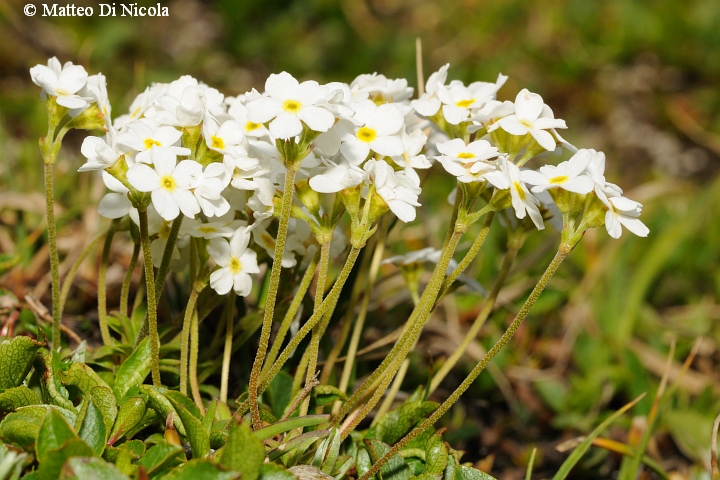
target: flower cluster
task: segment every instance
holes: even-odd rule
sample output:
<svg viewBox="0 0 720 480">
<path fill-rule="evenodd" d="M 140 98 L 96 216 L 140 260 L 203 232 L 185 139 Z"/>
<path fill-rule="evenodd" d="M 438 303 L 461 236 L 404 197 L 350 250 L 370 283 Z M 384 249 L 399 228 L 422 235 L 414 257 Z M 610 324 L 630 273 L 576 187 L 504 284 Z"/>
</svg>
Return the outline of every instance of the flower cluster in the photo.
<svg viewBox="0 0 720 480">
<path fill-rule="evenodd" d="M 104 75 L 89 76 L 82 67 L 54 59 L 30 69 L 33 81 L 42 88 L 42 97 L 52 99 L 74 116 L 95 105 L 104 117 L 105 136 L 87 136 L 80 151 L 87 160 L 79 171 L 100 171 L 109 191 L 99 204 L 99 213 L 112 219 L 129 215 L 137 223 L 138 209 L 149 212 L 155 263 L 161 258 L 172 222 L 184 220 L 172 256 L 177 263 L 187 254 L 191 238 L 200 239 L 217 266 L 209 282 L 221 295 L 233 289 L 238 295 L 249 295 L 252 285 L 249 275 L 259 272 L 256 253 L 274 255 L 273 218 L 281 201 L 285 176 L 292 169 L 298 197 L 294 199 L 295 227 L 289 230 L 281 265 L 290 267 L 309 257 L 309 230 L 316 234 L 337 232 L 338 221 L 322 223 L 331 214 L 320 194 L 335 194 L 347 201 L 346 211 L 356 220 L 361 199 L 376 215 L 370 215 L 371 223 L 389 210 L 405 223 L 415 220 L 422 184 L 418 170 L 428 170 L 436 160 L 464 188 L 487 189 L 488 199 L 504 197 L 518 219 L 529 217 L 537 229 L 543 229 L 552 198 L 564 218 L 579 214 L 576 205 L 586 205 L 584 217 L 604 218 L 587 226 L 605 225 L 610 236 L 620 237 L 622 226 L 642 237 L 649 231 L 638 218 L 643 205 L 623 197 L 621 189 L 604 178 L 605 154 L 571 146 L 556 131 L 567 127 L 537 95 L 523 88 L 513 101 L 498 102 L 496 94 L 508 78 L 500 74 L 495 82 L 447 82 L 448 64 L 430 76 L 423 95 L 412 101 L 413 90 L 405 79 L 390 79 L 378 74 L 358 76 L 351 84 L 300 82 L 287 72 L 270 75 L 262 93 L 255 90 L 231 98 L 187 75 L 167 84 L 152 84 L 133 101 L 128 113 L 111 120 Z M 525 163 L 546 151 L 560 153 L 565 149 L 572 155 L 567 161 L 533 170 L 524 168 Z"/>
</svg>

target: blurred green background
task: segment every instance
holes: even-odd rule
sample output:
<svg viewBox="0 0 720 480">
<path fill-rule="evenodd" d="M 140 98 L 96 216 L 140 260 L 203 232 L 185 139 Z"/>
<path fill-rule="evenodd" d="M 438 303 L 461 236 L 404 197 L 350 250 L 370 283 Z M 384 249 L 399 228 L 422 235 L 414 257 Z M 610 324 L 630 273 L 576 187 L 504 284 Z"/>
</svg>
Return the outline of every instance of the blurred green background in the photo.
<svg viewBox="0 0 720 480">
<path fill-rule="evenodd" d="M 415 39 L 422 39 L 425 77 L 449 61 L 451 79 L 491 81 L 501 72 L 511 77 L 498 96 L 511 100 L 522 87 L 538 93 L 570 127 L 565 136 L 574 145 L 606 151 L 610 173 L 606 176 L 646 206 L 642 218 L 652 230 L 648 239 L 633 238 L 626 232 L 618 242 L 609 242 L 605 232 L 592 232 L 565 265 L 510 348 L 497 361 L 496 374 L 483 376 L 453 417 L 447 419 L 449 441 L 468 450 L 468 459 L 495 463 L 493 473 L 514 471 L 523 465 L 533 444 L 541 448 L 540 469 L 563 457 L 552 448 L 559 441 L 590 430 L 602 417 L 643 391 L 650 393 L 634 414 L 647 414 L 673 338 L 678 342 L 670 382 L 678 379 L 680 366 L 698 337 L 704 339 L 697 356 L 666 405 L 650 453 L 683 478 L 696 478 L 692 470 L 708 468 L 711 423 L 720 409 L 717 374 L 720 308 L 720 184 L 717 179 L 720 156 L 720 6 L 716 0 L 555 0 L 535 2 L 516 0 L 317 0 L 169 1 L 169 17 L 42 18 L 23 15 L 24 0 L 0 1 L 0 249 L 6 262 L 0 284 L 41 294 L 35 284 L 44 282 L 35 253 L 42 249 L 42 175 L 37 140 L 45 131 L 45 110 L 27 70 L 55 55 L 106 75 L 115 117 L 152 81 L 168 81 L 188 73 L 232 96 L 262 86 L 268 74 L 285 70 L 302 79 L 349 82 L 361 73 L 379 72 L 391 78 L 404 76 L 415 86 Z M 98 224 L 87 202 L 101 194 L 90 179 L 76 175 L 82 134 L 66 139 L 56 187 L 61 226 L 93 234 Z M 520 266 L 535 265 L 529 272 L 539 274 L 554 240 L 538 236 L 530 239 Z M 588 478 L 603 478 L 618 463 L 618 456 L 598 449 L 585 462 Z M 482 282 L 490 282 L 499 265 L 499 238 L 471 272 Z M 460 325 L 466 325 L 479 298 L 461 292 L 456 296 Z M 480 344 L 490 346 L 510 313 L 503 309 L 483 332 Z M 442 334 L 430 332 L 418 351 L 442 357 Z M 607 436 L 626 443 L 628 432 L 642 420 L 628 418 Z M 518 268 L 510 284 L 525 293 L 529 271 Z M 443 203 L 446 193 L 425 188 L 424 204 Z M 416 359 L 418 376 L 426 374 L 432 362 L 422 354 Z M 472 364 L 468 362 L 446 385 L 459 381 Z M 85 274 L 91 284 L 93 270 Z"/>
</svg>

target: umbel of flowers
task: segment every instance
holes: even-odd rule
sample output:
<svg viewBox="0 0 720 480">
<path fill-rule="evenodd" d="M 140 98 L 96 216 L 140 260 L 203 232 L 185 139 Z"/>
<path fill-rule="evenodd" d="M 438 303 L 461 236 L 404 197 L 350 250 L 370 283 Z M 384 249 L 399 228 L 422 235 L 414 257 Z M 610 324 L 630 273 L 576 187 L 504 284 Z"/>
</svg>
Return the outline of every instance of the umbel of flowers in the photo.
<svg viewBox="0 0 720 480">
<path fill-rule="evenodd" d="M 143 251 L 148 308 L 146 326 L 153 350 L 153 383 L 160 386 L 156 306 L 167 271 L 188 268 L 193 283 L 183 326 L 180 369 L 181 391 L 187 391 L 188 344 L 197 328 L 197 297 L 208 286 L 220 295 L 247 296 L 260 289 L 260 264 L 270 263 L 259 344 L 241 413 L 250 411 L 254 429 L 262 427 L 258 398 L 304 337 L 313 336 L 304 365 L 308 385 L 314 379 L 319 343 L 343 286 L 361 250 L 378 229 L 384 237 L 391 214 L 403 222 L 415 222 L 423 187 L 430 189 L 440 168 L 424 173 L 436 162 L 458 182 L 450 197 L 454 209 L 443 249 L 432 257 L 437 266 L 421 296 L 415 287 L 416 305 L 401 336 L 383 363 L 344 404 L 334 407 L 332 423 L 345 438 L 378 402 L 414 345 L 437 299 L 444 294 L 478 253 L 494 217 L 502 216 L 514 231 L 543 230 L 547 220 L 561 224 L 561 239 L 557 254 L 516 319 L 498 344 L 498 350 L 507 342 L 561 262 L 589 228 L 605 226 L 611 237 L 619 238 L 623 227 L 642 237 L 649 231 L 639 218 L 643 205 L 624 197 L 622 189 L 605 179 L 605 154 L 591 149 L 577 149 L 558 134 L 566 125 L 537 94 L 523 88 L 512 101 L 497 101 L 497 93 L 508 78 L 500 74 L 495 82 L 447 82 L 448 64 L 431 75 L 418 98 L 405 79 L 390 79 L 378 74 L 359 75 L 352 83 L 299 81 L 287 72 L 269 75 L 263 92 L 253 90 L 233 98 L 187 75 L 167 84 L 153 84 L 134 99 L 127 113 L 113 118 L 103 75 L 89 76 L 82 67 L 52 59 L 29 72 L 47 101 L 50 129 L 41 146 L 46 165 L 53 165 L 65 132 L 71 128 L 105 131 L 102 136 L 87 136 L 80 149 L 86 161 L 78 170 L 100 172 L 109 191 L 98 205 L 100 214 L 130 229 Z M 281 270 L 294 267 L 306 270 L 297 295 L 301 298 L 317 273 L 315 305 L 312 314 L 282 350 L 283 340 L 299 307 L 294 301 L 268 353 Z M 483 219 L 483 229 L 461 262 L 453 261 L 456 247 L 469 226 Z M 533 169 L 524 166 L 532 159 L 551 159 L 563 154 L 567 160 Z M 340 256 L 345 261 L 334 282 L 329 282 L 329 263 Z M 104 297 L 100 318 L 104 342 L 113 342 L 104 318 Z M 427 421 L 435 421 L 457 398 L 452 396 Z M 46 169 L 47 202 L 52 203 L 52 172 Z M 53 313 L 59 331 L 60 305 L 53 301 Z M 227 396 L 225 363 L 221 395 Z M 196 401 L 202 405 L 197 385 L 191 385 Z M 514 247 L 516 252 L 524 235 L 516 234 Z M 227 318 L 232 319 L 234 303 L 229 300 Z M 59 333 L 52 344 L 59 346 Z"/>
</svg>

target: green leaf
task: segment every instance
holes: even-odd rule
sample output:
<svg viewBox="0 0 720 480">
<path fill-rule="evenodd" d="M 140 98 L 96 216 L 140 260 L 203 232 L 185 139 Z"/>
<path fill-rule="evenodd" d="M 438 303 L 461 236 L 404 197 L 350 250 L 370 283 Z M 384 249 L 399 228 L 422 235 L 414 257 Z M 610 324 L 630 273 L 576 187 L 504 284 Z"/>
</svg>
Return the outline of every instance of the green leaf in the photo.
<svg viewBox="0 0 720 480">
<path fill-rule="evenodd" d="M 45 460 L 45 458 L 50 450 L 56 450 L 62 446 L 67 440 L 78 439 L 78 436 L 72 427 L 62 415 L 53 409 L 48 410 L 39 429 L 36 444 L 36 456 L 41 465 Z"/>
<path fill-rule="evenodd" d="M 64 465 L 61 471 L 60 480 L 68 480 L 72 479 L 87 480 L 129 480 L 129 477 L 120 472 L 115 466 L 97 457 L 72 457 Z"/>
<path fill-rule="evenodd" d="M 114 391 L 118 399 L 121 399 L 130 388 L 137 385 L 141 385 L 151 370 L 151 354 L 150 337 L 145 337 L 140 343 L 130 356 L 128 357 L 118 369 L 115 381 Z"/>
<path fill-rule="evenodd" d="M 395 444 L 411 430 L 417 424 L 424 419 L 437 408 L 438 404 L 434 402 L 426 401 L 416 401 L 405 403 L 398 408 L 389 412 L 382 417 L 377 424 L 368 431 L 366 438 L 376 438 L 381 441 L 388 444 Z"/>
<path fill-rule="evenodd" d="M 28 456 L 28 453 L 19 453 L 9 449 L 6 445 L 0 442 L 0 479 L 5 480 L 18 480 L 22 472 L 24 464 Z"/>
<path fill-rule="evenodd" d="M 409 480 L 413 475 L 412 471 L 400 454 L 395 454 L 384 464 L 380 470 L 379 475 L 383 480 Z M 385 455 L 390 449 L 389 445 L 376 439 L 365 439 L 364 443 L 370 458 L 373 464 Z"/>
<path fill-rule="evenodd" d="M 140 385 L 140 391 L 148 396 L 148 407 L 156 411 L 163 421 L 173 412 L 173 424 L 180 435 L 187 437 L 186 430 L 184 424 L 170 400 L 163 394 L 166 390 L 162 388 L 158 388 L 148 385 Z"/>
<path fill-rule="evenodd" d="M 93 369 L 84 363 L 73 363 L 67 370 L 60 373 L 60 378 L 65 385 L 73 385 L 84 394 L 88 394 L 93 387 L 103 387 L 110 388 L 105 381 L 103 381 Z"/>
<path fill-rule="evenodd" d="M 280 371 L 271 382 L 263 396 L 263 397 L 271 407 L 273 415 L 277 418 L 281 418 L 286 408 L 290 404 L 292 397 L 293 377 L 286 372 Z"/>
<path fill-rule="evenodd" d="M 172 401 L 181 405 L 197 419 L 202 420 L 203 417 L 197 405 L 190 398 L 178 391 L 172 390 L 164 390 L 163 393 L 165 397 Z"/>
<path fill-rule="evenodd" d="M 110 434 L 108 444 L 112 445 L 140 422 L 146 410 L 146 400 L 140 396 L 128 398 L 120 408 Z"/>
<path fill-rule="evenodd" d="M 302 453 L 319 439 L 329 436 L 330 430 L 315 430 L 303 434 L 293 438 L 280 445 L 268 454 L 269 459 L 273 461 L 290 452 L 297 449 Z"/>
<path fill-rule="evenodd" d="M 18 336 L 9 341 L 3 341 L 0 345 L 0 393 L 10 388 L 20 386 L 28 373 L 38 349 L 45 345 L 28 337 L 22 336 Z"/>
<path fill-rule="evenodd" d="M 425 447 L 425 467 L 422 473 L 435 475 L 436 474 L 442 474 L 446 468 L 448 452 L 444 442 L 440 434 L 434 434 L 428 441 Z"/>
<path fill-rule="evenodd" d="M 663 420 L 668 426 L 672 437 L 681 451 L 687 456 L 701 462 L 708 458 L 710 451 L 710 446 L 707 440 L 714 420 L 713 416 L 704 415 L 698 411 L 690 410 L 673 410 L 665 413 Z"/>
<path fill-rule="evenodd" d="M 183 423 L 187 432 L 186 436 L 189 440 L 194 458 L 202 458 L 209 453 L 210 445 L 209 435 L 205 430 L 201 421 L 196 417 L 181 404 L 172 398 L 167 398 L 172 404 Z"/>
<path fill-rule="evenodd" d="M 0 411 L 11 412 L 21 407 L 40 404 L 40 400 L 32 390 L 24 386 L 19 386 L 17 387 L 10 388 L 1 393 L 0 394 Z"/>
<path fill-rule="evenodd" d="M 265 449 L 262 441 L 257 438 L 247 424 L 243 423 L 239 424 L 235 423 L 231 427 L 229 433 L 220 461 L 220 463 L 231 469 L 241 473 L 244 480 L 257 480 L 265 458 Z"/>
<path fill-rule="evenodd" d="M 163 443 L 152 446 L 148 450 L 136 464 L 144 468 L 149 478 L 158 476 L 168 471 L 177 465 L 185 462 L 185 457 L 184 450 L 179 446 Z"/>
<path fill-rule="evenodd" d="M 59 478 L 64 464 L 69 458 L 76 457 L 93 457 L 93 450 L 79 438 L 73 438 L 68 440 L 58 448 L 46 452 L 43 460 L 40 460 L 40 465 L 37 472 L 38 480 L 55 480 Z"/>
<path fill-rule="evenodd" d="M 327 422 L 331 416 L 328 415 L 308 415 L 300 417 L 296 417 L 280 422 L 278 422 L 254 432 L 255 436 L 262 440 L 272 437 L 280 433 L 287 432 L 296 428 L 302 428 L 316 425 Z"/>
<path fill-rule="evenodd" d="M 215 398 L 210 404 L 208 409 L 203 419 L 203 426 L 208 434 L 211 434 L 212 428 L 217 410 L 218 409 L 219 399 Z"/>
<path fill-rule="evenodd" d="M 102 413 L 107 433 L 110 432 L 117 416 L 118 411 L 115 397 L 110 387 L 99 386 L 91 388 L 90 393 L 92 396 L 95 403 Z"/>
<path fill-rule="evenodd" d="M 567 477 L 572 469 L 587 451 L 590 447 L 593 440 L 613 422 L 643 398 L 646 394 L 642 394 L 634 400 L 626 405 L 610 416 L 591 432 L 585 439 L 568 457 L 563 463 L 553 478 L 553 480 L 561 480 Z"/>
<path fill-rule="evenodd" d="M 60 380 L 61 364 L 58 354 L 54 352 L 51 353 L 43 350 L 36 355 L 34 362 L 34 368 L 42 380 L 40 384 L 45 402 L 53 404 L 69 410 L 74 410 L 74 405 L 69 399 L 69 394 L 67 390 Z"/>
<path fill-rule="evenodd" d="M 81 412 L 83 412 L 82 419 L 78 431 L 79 437 L 89 445 L 97 455 L 101 455 L 105 447 L 108 436 L 108 432 L 102 412 L 96 404 L 92 395 L 87 395 L 85 399 Z"/>
<path fill-rule="evenodd" d="M 321 470 L 314 466 L 308 465 L 296 465 L 288 469 L 290 472 L 297 476 L 301 480 L 333 480 L 335 478 L 325 473 Z"/>
<path fill-rule="evenodd" d="M 49 410 L 55 410 L 63 416 L 68 421 L 73 423 L 76 419 L 76 413 L 58 407 L 43 405 L 37 405 L 18 408 L 15 412 L 7 415 L 0 425 L 0 439 L 7 442 L 20 446 L 24 449 L 31 447 L 36 443 L 39 429 L 45 417 Z"/>
<path fill-rule="evenodd" d="M 270 463 L 264 463 L 261 468 L 259 480 L 298 480 L 297 476 L 281 466 L 276 464 Z"/>
<path fill-rule="evenodd" d="M 347 395 L 339 389 L 331 385 L 317 385 L 313 390 L 315 396 L 316 406 L 321 407 L 332 403 L 338 400 L 347 400 Z"/>
<path fill-rule="evenodd" d="M 175 469 L 163 477 L 163 480 L 235 480 L 241 477 L 240 473 L 231 471 L 224 471 L 217 465 L 210 461 L 206 460 L 194 459 Z"/>
<path fill-rule="evenodd" d="M 461 465 L 455 467 L 455 480 L 496 480 L 495 478 L 486 473 L 474 468 Z"/>
</svg>

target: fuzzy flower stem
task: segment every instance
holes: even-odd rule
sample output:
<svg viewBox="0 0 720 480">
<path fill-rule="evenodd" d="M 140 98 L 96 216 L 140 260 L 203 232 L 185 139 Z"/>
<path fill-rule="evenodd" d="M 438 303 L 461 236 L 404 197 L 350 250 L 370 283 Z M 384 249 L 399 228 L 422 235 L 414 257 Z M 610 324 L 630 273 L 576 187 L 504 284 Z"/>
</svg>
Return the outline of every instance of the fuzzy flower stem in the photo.
<svg viewBox="0 0 720 480">
<path fill-rule="evenodd" d="M 339 387 L 341 391 L 345 392 L 348 388 L 353 368 L 367 313 L 371 294 L 373 288 L 376 280 L 384 253 L 386 236 L 387 230 L 390 223 L 386 220 L 382 222 L 381 231 L 377 238 L 377 242 L 373 253 L 362 303 L 357 317 L 354 324 L 353 331 L 342 372 Z M 339 411 L 339 404 L 336 403 L 333 411 Z"/>
<path fill-rule="evenodd" d="M 265 364 L 261 374 L 261 378 L 265 377 L 267 372 L 275 361 L 279 353 L 286 335 L 300 307 L 314 276 L 318 261 L 319 251 L 311 262 L 304 274 L 301 280 L 296 293 L 275 337 L 271 348 L 266 358 Z"/>
<path fill-rule="evenodd" d="M 81 264 L 89 255 L 97 245 L 106 233 L 107 232 L 102 232 L 93 238 L 83 250 L 75 261 L 66 275 L 61 287 L 60 298 L 60 312 L 62 313 L 74 279 L 77 272 Z"/>
<path fill-rule="evenodd" d="M 117 230 L 120 218 L 112 220 L 106 235 L 102 253 L 101 261 L 98 274 L 98 318 L 102 339 L 104 345 L 110 345 L 112 341 L 107 321 L 107 300 L 106 275 L 110 252 L 113 238 Z"/>
<path fill-rule="evenodd" d="M 233 324 L 235 301 L 235 296 L 234 292 L 230 292 L 227 296 L 224 313 L 226 324 L 226 329 L 221 376 L 220 401 L 226 403 L 227 401 L 229 378 L 230 363 L 232 351 L 233 331 Z"/>
<path fill-rule="evenodd" d="M 260 416 L 258 398 L 258 387 L 260 374 L 265 358 L 270 338 L 272 324 L 282 265 L 282 261 L 290 216 L 294 191 L 294 180 L 297 167 L 289 164 L 285 174 L 285 182 L 278 230 L 268 292 L 261 331 L 260 341 L 251 372 L 249 386 L 249 398 L 253 428 L 257 430 L 263 427 Z"/>
<path fill-rule="evenodd" d="M 458 219 L 451 229 L 453 231 L 443 248 L 441 256 L 433 272 L 430 282 L 424 290 L 419 303 L 412 313 L 406 324 L 405 330 L 401 337 L 379 366 L 348 399 L 333 420 L 333 425 L 337 426 L 345 415 L 351 411 L 365 395 L 370 387 L 374 384 L 377 379 L 383 377 L 380 388 L 384 391 L 387 386 L 401 366 L 402 361 L 396 362 L 398 358 L 404 359 L 419 336 L 431 312 L 444 278 L 447 267 L 465 230 L 459 221 L 460 217 L 458 213 Z M 363 407 L 365 415 L 361 413 L 359 422 L 375 405 L 372 401 Z M 462 193 L 458 191 L 458 197 Z"/>
<path fill-rule="evenodd" d="M 135 243 L 130 263 L 122 284 L 120 298 L 120 311 L 121 315 L 128 316 L 128 306 L 129 294 L 132 278 L 139 256 L 141 246 L 140 243 Z"/>
<path fill-rule="evenodd" d="M 510 340 L 537 300 L 549 281 L 572 248 L 568 245 L 562 245 L 513 321 L 506 331 L 447 400 L 443 402 L 433 414 L 396 444 L 365 473 L 358 480 L 368 480 L 374 475 L 397 453 L 411 441 L 440 419 L 470 386 L 495 356 Z"/>
<path fill-rule="evenodd" d="M 181 335 L 180 366 L 180 392 L 187 395 L 188 371 L 188 354 L 190 339 L 190 333 L 193 316 L 196 312 L 197 299 L 202 288 L 199 282 L 196 280 L 189 297 L 184 316 Z"/>
<path fill-rule="evenodd" d="M 181 213 L 178 217 L 173 220 L 161 261 L 155 281 L 155 297 L 159 300 L 162 295 L 163 286 L 168 272 L 172 256 L 178 236 L 184 217 Z"/>
<path fill-rule="evenodd" d="M 446 376 L 458 362 L 471 342 L 476 339 L 478 333 L 484 324 L 494 307 L 498 295 L 503 285 L 513 263 L 519 247 L 514 245 L 509 247 L 503 259 L 500 271 L 491 292 L 484 302 L 482 308 L 460 344 L 442 365 L 434 375 L 429 386 L 428 395 L 435 391 Z"/>
<path fill-rule="evenodd" d="M 159 363 L 159 340 L 157 324 L 157 304 L 155 292 L 155 284 L 151 248 L 151 244 L 148 231 L 148 215 L 146 209 L 138 209 L 140 224 L 140 234 L 143 250 L 143 259 L 145 272 L 147 303 L 147 322 L 150 339 L 151 349 L 151 369 L 153 385 L 157 388 L 161 386 Z"/>
<path fill-rule="evenodd" d="M 51 287 L 52 303 L 53 324 L 52 331 L 52 347 L 57 350 L 61 347 L 61 321 L 60 296 L 59 262 L 56 227 L 54 211 L 53 175 L 54 163 L 49 162 L 46 158 L 44 168 L 47 224 L 52 281 Z"/>
<path fill-rule="evenodd" d="M 443 297 L 454 282 L 467 268 L 477 256 L 483 245 L 487 237 L 496 212 L 491 211 L 487 215 L 479 233 L 471 247 L 455 269 L 447 277 L 443 282 L 440 292 L 438 295 L 438 301 L 443 298 Z"/>
<path fill-rule="evenodd" d="M 328 311 L 323 317 L 320 323 L 313 328 L 309 350 L 308 365 L 306 373 L 306 384 L 310 383 L 317 377 L 316 372 L 320 340 L 333 312 Z M 329 265 L 330 239 L 321 244 L 321 254 L 314 301 L 314 312 L 319 309 L 322 303 L 326 285 L 326 281 Z M 306 397 L 306 399 L 301 403 L 300 416 L 307 414 L 310 398 Z"/>
<path fill-rule="evenodd" d="M 198 315 L 196 311 L 192 315 L 190 337 L 190 357 L 189 361 L 190 379 L 190 383 L 193 399 L 203 415 L 206 413 L 202 402 L 202 398 L 200 393 L 197 372 L 199 349 L 199 336 Z"/>
</svg>

